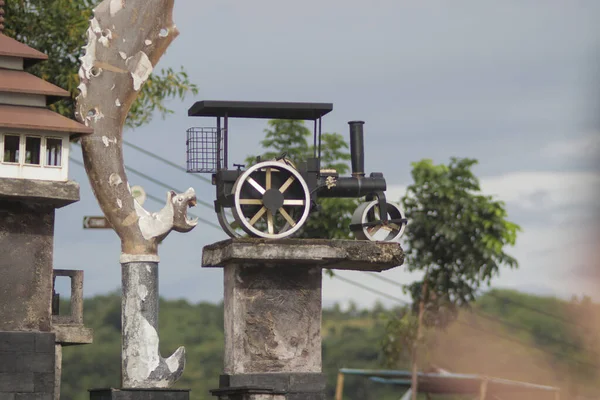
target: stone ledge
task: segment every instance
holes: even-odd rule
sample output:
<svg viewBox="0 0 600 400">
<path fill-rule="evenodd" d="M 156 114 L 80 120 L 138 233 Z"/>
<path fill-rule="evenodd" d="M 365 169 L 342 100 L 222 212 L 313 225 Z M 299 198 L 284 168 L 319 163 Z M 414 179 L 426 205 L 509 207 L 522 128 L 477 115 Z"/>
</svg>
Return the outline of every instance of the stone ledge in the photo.
<svg viewBox="0 0 600 400">
<path fill-rule="evenodd" d="M 5 178 L 0 178 L 0 201 L 8 201 L 29 204 L 37 204 L 59 208 L 78 201 L 80 198 L 79 194 L 80 188 L 78 183 L 74 181 L 51 181 L 24 179 Z"/>
<path fill-rule="evenodd" d="M 250 266 L 255 265 L 270 266 L 319 267 L 331 269 L 373 271 L 379 272 L 402 265 L 404 261 L 404 254 L 399 243 L 387 242 L 377 242 L 353 240 L 305 239 L 287 239 L 275 240 L 248 238 L 237 238 L 222 241 L 203 247 L 202 268 L 217 268 L 232 265 L 239 265 Z"/>
<path fill-rule="evenodd" d="M 223 390 L 228 388 L 249 387 L 255 387 L 268 388 L 274 392 L 287 393 L 324 393 L 326 386 L 326 376 L 322 373 L 254 373 L 252 374 L 224 374 L 219 376 L 219 388 Z"/>
<path fill-rule="evenodd" d="M 189 400 L 190 389 L 157 389 L 126 389 L 108 388 L 106 389 L 93 389 L 89 390 L 90 394 L 90 400 Z"/>
<path fill-rule="evenodd" d="M 93 343 L 93 330 L 84 326 L 80 325 L 71 325 L 53 324 L 52 329 L 56 336 L 55 342 L 64 346 L 85 344 L 89 344 Z"/>
</svg>

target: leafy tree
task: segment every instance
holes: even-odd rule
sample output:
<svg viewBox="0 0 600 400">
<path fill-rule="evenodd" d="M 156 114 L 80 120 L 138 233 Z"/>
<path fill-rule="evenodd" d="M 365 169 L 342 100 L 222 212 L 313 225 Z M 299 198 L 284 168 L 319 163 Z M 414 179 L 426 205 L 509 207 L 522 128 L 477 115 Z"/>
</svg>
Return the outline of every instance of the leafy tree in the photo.
<svg viewBox="0 0 600 400">
<path fill-rule="evenodd" d="M 270 120 L 265 130 L 266 136 L 261 142 L 262 147 L 266 150 L 259 158 L 265 160 L 277 158 L 283 155 L 296 164 L 305 161 L 309 158 L 314 156 L 314 148 L 308 141 L 312 136 L 311 131 L 305 126 L 304 121 L 292 120 Z M 322 237 L 336 239 L 347 239 L 353 236 L 348 227 L 351 221 L 352 214 L 358 205 L 358 199 L 343 199 L 325 198 L 319 200 L 319 210 L 311 215 L 297 236 L 303 238 L 317 238 Z M 339 133 L 323 133 L 321 149 L 321 168 L 335 168 L 340 175 L 348 174 L 350 168 L 347 162 L 351 159 L 348 151 L 349 145 Z M 257 156 L 249 156 L 246 160 L 247 166 L 256 162 Z"/>
<path fill-rule="evenodd" d="M 9 0 L 6 5 L 6 23 L 5 34 L 48 55 L 49 59 L 28 68 L 29 72 L 70 92 L 71 97 L 52 104 L 51 109 L 71 119 L 74 115 L 75 98 L 79 93 L 78 87 L 79 83 L 78 71 L 80 66 L 79 57 L 83 56 L 86 39 L 85 33 L 88 28 L 93 8 L 99 1 L 95 0 Z M 183 100 L 188 92 L 197 93 L 197 87 L 189 81 L 187 74 L 182 67 L 178 72 L 170 67 L 151 75 L 142 87 L 140 94 L 131 107 L 125 126 L 131 128 L 138 127 L 151 121 L 154 111 L 159 111 L 163 118 L 174 111 L 165 106 L 165 100 L 177 97 Z"/>
<path fill-rule="evenodd" d="M 417 349 L 423 338 L 423 326 L 443 328 L 456 317 L 458 308 L 468 306 L 481 286 L 489 283 L 503 265 L 513 268 L 518 266 L 517 261 L 504 251 L 505 246 L 514 245 L 520 226 L 506 220 L 507 214 L 503 203 L 481 193 L 479 181 L 471 170 L 477 160 L 452 158 L 448 165 L 434 165 L 432 161 L 425 159 L 413 164 L 412 176 L 414 183 L 409 186 L 402 200 L 404 210 L 410 222 L 405 234 L 405 264 L 409 271 L 421 271 L 424 278 L 405 287 L 413 297 L 413 317 L 405 317 L 404 324 L 388 325 L 388 335 L 395 330 L 397 336 L 406 334 L 407 328 L 414 339 L 412 344 L 413 372 L 413 396 L 416 396 Z"/>
</svg>

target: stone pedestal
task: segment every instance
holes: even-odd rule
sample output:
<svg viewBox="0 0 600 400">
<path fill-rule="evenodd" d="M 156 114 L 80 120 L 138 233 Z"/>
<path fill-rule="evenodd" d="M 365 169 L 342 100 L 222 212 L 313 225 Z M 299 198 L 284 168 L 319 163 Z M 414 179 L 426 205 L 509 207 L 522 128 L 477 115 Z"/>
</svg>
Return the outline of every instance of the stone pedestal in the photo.
<svg viewBox="0 0 600 400">
<path fill-rule="evenodd" d="M 167 389 L 121 389 L 110 388 L 106 389 L 94 389 L 90 390 L 90 400 L 189 400 L 189 390 Z"/>
<path fill-rule="evenodd" d="M 380 271 L 396 267 L 403 263 L 403 254 L 399 244 L 362 241 L 301 239 L 268 240 L 262 239 L 230 239 L 205 247 L 203 253 L 203 268 L 219 267 L 224 269 L 225 355 L 224 375 L 220 378 L 220 389 L 212 392 L 222 400 L 251 399 L 324 400 L 325 377 L 322 373 L 321 342 L 322 268 L 370 271 Z M 265 391 L 272 390 L 278 393 L 250 393 L 248 388 Z"/>
<path fill-rule="evenodd" d="M 61 363 L 61 344 L 65 343 L 65 336 L 71 333 L 70 327 L 55 321 L 52 308 L 53 298 L 53 244 L 55 210 L 79 200 L 79 185 L 71 181 L 61 182 L 26 179 L 0 178 L 0 269 L 2 276 L 0 283 L 0 399 L 23 399 L 58 400 L 59 394 Z M 85 331 L 81 317 L 73 326 Z M 86 342 L 91 342 L 91 331 L 86 330 Z"/>
<path fill-rule="evenodd" d="M 286 400 L 286 392 L 257 387 L 245 386 L 240 386 L 233 388 L 227 388 L 215 389 L 210 391 L 213 396 L 217 396 L 221 400 Z"/>
</svg>

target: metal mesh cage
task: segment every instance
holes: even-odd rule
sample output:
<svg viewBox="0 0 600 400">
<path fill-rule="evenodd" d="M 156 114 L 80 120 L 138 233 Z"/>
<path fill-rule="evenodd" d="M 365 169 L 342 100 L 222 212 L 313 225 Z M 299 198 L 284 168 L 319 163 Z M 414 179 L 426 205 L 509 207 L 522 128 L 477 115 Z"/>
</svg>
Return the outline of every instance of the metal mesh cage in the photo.
<svg viewBox="0 0 600 400">
<path fill-rule="evenodd" d="M 210 128 L 202 128 L 195 127 L 187 129 L 187 138 L 186 142 L 187 148 L 187 172 L 214 173 L 219 169 L 223 167 L 223 158 L 224 148 L 223 144 L 224 136 L 224 129 Z"/>
</svg>

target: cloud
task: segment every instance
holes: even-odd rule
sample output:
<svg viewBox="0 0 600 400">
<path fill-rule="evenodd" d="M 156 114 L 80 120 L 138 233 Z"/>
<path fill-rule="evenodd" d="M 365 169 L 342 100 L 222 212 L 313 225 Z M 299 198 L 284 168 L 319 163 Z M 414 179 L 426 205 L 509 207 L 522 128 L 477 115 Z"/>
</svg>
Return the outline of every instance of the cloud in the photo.
<svg viewBox="0 0 600 400">
<path fill-rule="evenodd" d="M 508 203 L 512 203 L 523 209 L 540 211 L 566 207 L 576 207 L 590 205 L 594 194 L 600 186 L 600 176 L 590 172 L 579 172 L 521 171 L 502 175 L 481 179 L 481 188 L 484 193 L 495 196 Z"/>
<path fill-rule="evenodd" d="M 596 214 L 597 208 L 594 196 L 600 186 L 600 176 L 591 172 L 518 171 L 494 176 L 485 176 L 480 179 L 482 192 L 488 195 L 492 195 L 506 203 L 510 219 L 520 225 L 524 229 L 518 236 L 516 246 L 505 250 L 518 260 L 520 267 L 515 270 L 502 269 L 500 275 L 492 280 L 493 286 L 524 290 L 546 295 L 550 293 L 567 299 L 576 293 L 598 293 L 597 289 L 600 285 L 600 279 L 588 279 L 590 268 L 596 266 L 593 255 L 598 236 Z M 390 185 L 387 192 L 390 199 L 398 199 L 405 194 L 406 185 Z M 415 279 L 407 273 L 398 276 L 399 280 Z"/>
<path fill-rule="evenodd" d="M 591 206 L 595 204 L 594 195 L 600 187 L 600 175 L 590 172 L 564 172 L 542 171 L 518 171 L 505 174 L 480 178 L 480 183 L 482 194 L 490 195 L 509 204 L 528 211 L 543 211 L 557 208 Z M 392 202 L 398 201 L 406 193 L 407 185 L 393 184 L 388 187 L 387 196 Z"/>
<path fill-rule="evenodd" d="M 550 142 L 541 149 L 541 155 L 545 157 L 552 158 L 575 159 L 579 160 L 584 159 L 594 161 L 600 154 L 600 134 L 591 134 L 587 135 L 584 135 L 574 138 Z"/>
</svg>

